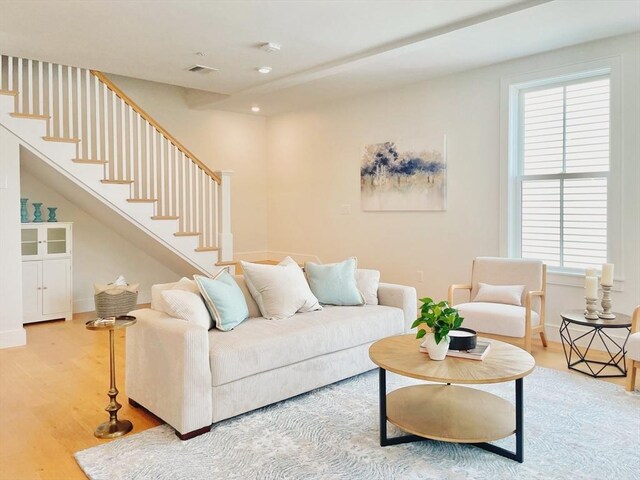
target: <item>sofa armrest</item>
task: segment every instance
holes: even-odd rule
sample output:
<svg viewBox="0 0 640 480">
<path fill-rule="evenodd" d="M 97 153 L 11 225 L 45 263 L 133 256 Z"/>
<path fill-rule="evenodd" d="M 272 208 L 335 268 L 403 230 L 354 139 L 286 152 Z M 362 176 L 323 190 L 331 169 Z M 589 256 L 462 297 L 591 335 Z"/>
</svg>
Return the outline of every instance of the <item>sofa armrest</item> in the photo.
<svg viewBox="0 0 640 480">
<path fill-rule="evenodd" d="M 209 343 L 208 332 L 204 327 L 171 317 L 162 312 L 149 309 L 141 309 L 129 313 L 137 318 L 137 322 L 126 330 L 126 395 L 156 415 L 176 429 L 179 433 L 184 434 L 210 425 L 212 419 L 211 376 L 209 358 Z"/>
<path fill-rule="evenodd" d="M 380 283 L 378 290 L 378 299 L 380 305 L 391 306 L 399 308 L 403 310 L 405 325 L 405 331 L 409 331 L 413 322 L 417 317 L 417 296 L 416 289 L 412 287 L 394 284 Z"/>
</svg>

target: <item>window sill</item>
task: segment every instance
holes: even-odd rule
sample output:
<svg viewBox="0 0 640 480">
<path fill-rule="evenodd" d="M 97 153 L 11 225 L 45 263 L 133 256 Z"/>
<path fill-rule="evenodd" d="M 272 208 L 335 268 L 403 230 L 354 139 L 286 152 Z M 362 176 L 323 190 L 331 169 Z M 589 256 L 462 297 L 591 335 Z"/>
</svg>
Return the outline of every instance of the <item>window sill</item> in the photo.
<svg viewBox="0 0 640 480">
<path fill-rule="evenodd" d="M 547 283 L 551 285 L 558 285 L 574 287 L 584 289 L 585 285 L 585 275 L 580 273 L 556 271 L 548 270 L 547 277 Z M 611 291 L 620 292 L 624 291 L 624 278 L 613 279 L 615 280 Z"/>
</svg>

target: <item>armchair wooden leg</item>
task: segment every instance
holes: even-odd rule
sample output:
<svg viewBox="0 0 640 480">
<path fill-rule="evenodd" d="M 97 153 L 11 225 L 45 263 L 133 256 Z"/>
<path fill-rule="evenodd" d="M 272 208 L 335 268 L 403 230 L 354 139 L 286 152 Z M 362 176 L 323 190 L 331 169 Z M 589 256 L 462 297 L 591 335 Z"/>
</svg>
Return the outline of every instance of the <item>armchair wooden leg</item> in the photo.
<svg viewBox="0 0 640 480">
<path fill-rule="evenodd" d="M 529 334 L 525 336 L 524 347 L 524 348 L 527 352 L 531 353 L 532 345 L 532 336 L 533 335 Z"/>
<path fill-rule="evenodd" d="M 541 340 L 543 347 L 545 347 L 545 349 L 548 345 L 545 332 L 543 331 L 539 332 Z"/>
<path fill-rule="evenodd" d="M 636 371 L 638 362 L 631 360 L 628 366 L 626 386 L 626 391 L 634 391 L 635 387 Z"/>
</svg>

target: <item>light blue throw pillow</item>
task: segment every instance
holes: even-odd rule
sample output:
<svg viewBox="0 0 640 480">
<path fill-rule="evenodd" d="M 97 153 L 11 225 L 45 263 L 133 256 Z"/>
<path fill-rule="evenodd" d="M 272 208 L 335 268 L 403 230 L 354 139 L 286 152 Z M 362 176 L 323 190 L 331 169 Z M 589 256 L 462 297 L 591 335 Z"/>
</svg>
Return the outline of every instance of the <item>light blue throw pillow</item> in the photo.
<svg viewBox="0 0 640 480">
<path fill-rule="evenodd" d="M 242 291 L 234 279 L 226 269 L 220 272 L 213 278 L 195 275 L 194 279 L 197 284 L 206 306 L 214 322 L 214 326 L 220 330 L 225 331 L 230 331 L 243 321 L 249 317 L 248 307 Z"/>
<path fill-rule="evenodd" d="M 355 275 L 357 264 L 356 258 L 352 257 L 342 262 L 322 265 L 309 262 L 305 263 L 305 270 L 311 290 L 321 304 L 345 306 L 364 305 L 364 299 L 357 287 Z"/>
</svg>

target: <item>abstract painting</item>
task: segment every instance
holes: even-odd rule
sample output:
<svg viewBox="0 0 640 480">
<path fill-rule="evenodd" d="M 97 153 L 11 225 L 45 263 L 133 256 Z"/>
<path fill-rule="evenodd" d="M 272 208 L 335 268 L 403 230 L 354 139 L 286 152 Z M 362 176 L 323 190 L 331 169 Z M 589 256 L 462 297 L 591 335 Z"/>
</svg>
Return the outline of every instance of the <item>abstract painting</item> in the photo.
<svg viewBox="0 0 640 480">
<path fill-rule="evenodd" d="M 414 150 L 401 151 L 394 141 L 367 145 L 364 152 L 361 168 L 361 203 L 363 211 L 443 211 L 446 207 L 446 137 L 444 137 L 442 147 L 434 149 Z"/>
</svg>

